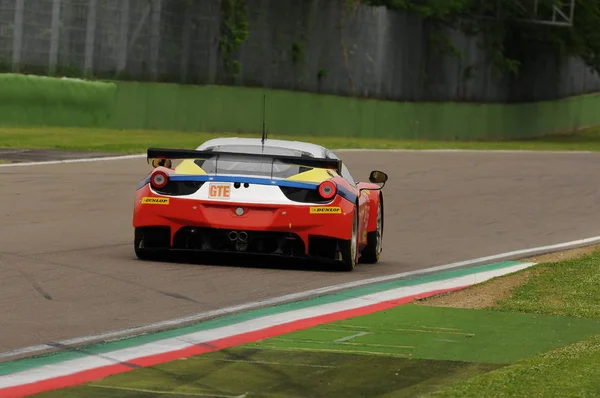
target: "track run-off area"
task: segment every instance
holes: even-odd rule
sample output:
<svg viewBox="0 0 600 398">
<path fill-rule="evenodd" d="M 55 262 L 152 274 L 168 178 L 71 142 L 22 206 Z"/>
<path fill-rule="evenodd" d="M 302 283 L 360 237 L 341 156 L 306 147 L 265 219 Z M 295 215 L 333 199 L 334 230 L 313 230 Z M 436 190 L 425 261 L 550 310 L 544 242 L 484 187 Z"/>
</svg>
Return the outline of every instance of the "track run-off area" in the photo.
<svg viewBox="0 0 600 398">
<path fill-rule="evenodd" d="M 442 269 L 512 259 L 570 246 L 597 243 L 600 227 L 600 213 L 594 210 L 600 200 L 600 154 L 585 153 L 431 151 L 338 151 L 356 180 L 366 180 L 372 169 L 385 170 L 391 177 L 384 190 L 386 208 L 385 213 L 384 251 L 380 264 L 361 265 L 352 273 L 329 272 L 326 268 L 287 266 L 284 261 L 266 266 L 221 264 L 216 258 L 215 265 L 143 262 L 136 259 L 133 250 L 132 211 L 136 185 L 151 168 L 141 156 L 82 161 L 53 162 L 23 165 L 0 165 L 0 217 L 0 362 L 39 352 L 43 349 L 118 337 L 124 334 L 171 326 L 237 310 L 250 309 L 362 284 Z"/>
</svg>

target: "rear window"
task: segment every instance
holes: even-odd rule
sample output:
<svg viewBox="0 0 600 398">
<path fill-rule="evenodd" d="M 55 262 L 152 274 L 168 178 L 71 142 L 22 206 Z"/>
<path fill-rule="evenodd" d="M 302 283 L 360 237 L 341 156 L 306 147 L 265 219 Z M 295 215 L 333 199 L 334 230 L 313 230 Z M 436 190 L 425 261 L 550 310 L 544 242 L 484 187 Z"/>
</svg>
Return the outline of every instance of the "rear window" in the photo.
<svg viewBox="0 0 600 398">
<path fill-rule="evenodd" d="M 204 170 L 208 174 L 225 175 L 234 175 L 257 176 L 275 178 L 288 178 L 300 173 L 311 170 L 311 168 L 297 166 L 279 162 L 250 161 L 245 159 L 241 161 L 234 158 L 221 157 L 205 160 L 196 160 L 196 164 Z"/>
<path fill-rule="evenodd" d="M 230 152 L 252 154 L 279 155 L 280 156 L 313 157 L 310 153 L 297 150 L 279 147 L 252 145 L 224 145 L 222 146 L 209 147 L 204 150 L 207 150 L 217 152 Z"/>
</svg>

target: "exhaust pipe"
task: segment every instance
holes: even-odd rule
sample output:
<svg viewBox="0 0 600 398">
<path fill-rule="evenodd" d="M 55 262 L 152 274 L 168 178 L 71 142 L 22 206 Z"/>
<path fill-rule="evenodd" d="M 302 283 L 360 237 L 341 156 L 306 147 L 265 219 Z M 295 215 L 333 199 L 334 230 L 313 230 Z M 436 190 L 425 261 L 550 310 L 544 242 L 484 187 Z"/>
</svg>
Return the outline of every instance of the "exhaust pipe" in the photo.
<svg viewBox="0 0 600 398">
<path fill-rule="evenodd" d="M 246 242 L 248 240 L 248 236 L 247 232 L 243 231 L 241 231 L 240 233 L 239 231 L 238 237 L 239 241 L 244 242 Z"/>
<path fill-rule="evenodd" d="M 229 240 L 232 241 L 236 241 L 238 238 L 238 233 L 235 231 L 231 231 L 228 235 Z"/>
</svg>

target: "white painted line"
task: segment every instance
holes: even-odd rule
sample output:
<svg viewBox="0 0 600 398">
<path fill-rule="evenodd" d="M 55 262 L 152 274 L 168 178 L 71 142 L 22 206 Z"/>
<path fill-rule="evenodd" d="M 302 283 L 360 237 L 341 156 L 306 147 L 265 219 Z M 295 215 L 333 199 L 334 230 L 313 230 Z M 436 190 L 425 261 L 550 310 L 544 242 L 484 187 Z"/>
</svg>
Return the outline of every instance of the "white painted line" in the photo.
<svg viewBox="0 0 600 398">
<path fill-rule="evenodd" d="M 551 245 L 513 251 L 474 259 L 447 264 L 414 271 L 393 274 L 350 282 L 271 298 L 199 313 L 187 316 L 136 327 L 59 341 L 52 344 L 44 344 L 26 347 L 0 353 L 0 360 L 12 357 L 41 352 L 54 349 L 58 346 L 73 346 L 95 342 L 105 341 L 179 326 L 183 324 L 191 323 L 268 306 L 272 306 L 288 302 L 300 300 L 353 288 L 426 274 L 488 263 L 555 251 L 600 243 L 600 236 Z"/>
<path fill-rule="evenodd" d="M 565 151 L 535 150 L 482 150 L 460 149 L 373 149 L 348 148 L 344 149 L 334 149 L 335 152 L 376 152 L 399 153 L 481 153 L 504 154 L 522 154 L 526 153 L 530 154 L 534 153 L 539 154 L 571 154 L 575 155 L 590 154 L 595 154 L 600 155 L 600 152 L 590 151 Z M 148 154 L 135 154 L 133 155 L 125 155 L 104 157 L 84 158 L 34 162 L 12 163 L 0 164 L 0 167 L 17 167 L 62 164 L 121 160 L 145 158 Z"/>
<path fill-rule="evenodd" d="M 339 343 L 348 341 L 353 339 L 359 337 L 371 334 L 371 332 L 367 332 L 363 331 L 352 335 L 340 338 L 333 341 Z"/>
<path fill-rule="evenodd" d="M 439 290 L 449 289 L 477 284 L 499 276 L 519 271 L 534 265 L 534 263 L 520 263 L 512 266 L 418 285 L 401 287 L 356 298 L 349 298 L 342 301 L 318 305 L 265 316 L 211 329 L 194 332 L 180 336 L 167 338 L 94 356 L 88 356 L 42 366 L 5 375 L 0 377 L 0 389 L 8 388 L 74 374 L 80 372 L 131 361 L 136 359 L 185 349 L 230 337 L 256 332 L 268 328 L 340 312 L 359 309 L 370 305 L 387 302 Z"/>
<path fill-rule="evenodd" d="M 105 161 L 123 160 L 132 159 L 137 159 L 144 158 L 148 155 L 144 154 L 136 154 L 132 155 L 127 155 L 104 157 L 85 158 L 69 159 L 49 161 L 32 162 L 16 163 L 10 163 L 0 164 L 0 167 L 20 167 L 27 166 L 50 165 L 60 164 L 79 163 L 83 163 Z"/>
</svg>

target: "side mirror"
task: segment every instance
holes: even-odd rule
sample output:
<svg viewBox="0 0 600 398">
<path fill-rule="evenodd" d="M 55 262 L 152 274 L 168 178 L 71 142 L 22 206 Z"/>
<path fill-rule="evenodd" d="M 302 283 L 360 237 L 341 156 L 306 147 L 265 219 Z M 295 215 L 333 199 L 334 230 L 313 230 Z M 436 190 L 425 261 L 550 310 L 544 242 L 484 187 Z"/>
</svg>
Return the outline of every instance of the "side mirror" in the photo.
<svg viewBox="0 0 600 398">
<path fill-rule="evenodd" d="M 388 176 L 385 172 L 376 170 L 370 173 L 369 180 L 371 183 L 378 184 L 384 184 L 388 181 Z"/>
<path fill-rule="evenodd" d="M 169 159 L 153 159 L 152 162 L 152 166 L 155 168 L 162 166 L 167 168 L 171 168 L 172 166 L 172 161 Z"/>
<path fill-rule="evenodd" d="M 388 179 L 388 175 L 384 172 L 376 170 L 371 172 L 369 178 L 369 182 L 373 184 L 379 184 L 381 185 L 377 188 L 361 188 L 360 191 L 365 190 L 379 190 L 383 189 L 384 186 Z"/>
</svg>

